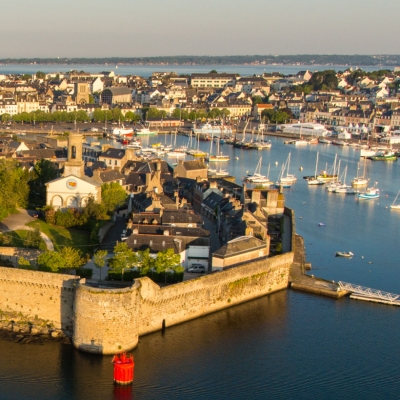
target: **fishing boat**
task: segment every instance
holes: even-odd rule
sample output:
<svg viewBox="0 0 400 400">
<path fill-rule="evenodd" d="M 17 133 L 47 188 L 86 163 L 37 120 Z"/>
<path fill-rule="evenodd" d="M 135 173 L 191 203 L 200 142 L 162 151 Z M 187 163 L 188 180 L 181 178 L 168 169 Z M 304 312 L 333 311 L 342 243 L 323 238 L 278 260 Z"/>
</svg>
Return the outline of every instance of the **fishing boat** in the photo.
<svg viewBox="0 0 400 400">
<path fill-rule="evenodd" d="M 345 257 L 349 258 L 355 255 L 351 252 L 342 252 L 338 251 L 340 252 L 336 252 L 336 257 Z"/>
<path fill-rule="evenodd" d="M 319 138 L 318 141 L 319 143 L 324 144 L 331 144 L 332 142 L 331 140 L 324 138 Z"/>
<path fill-rule="evenodd" d="M 400 210 L 400 204 L 396 204 L 397 199 L 400 193 L 400 189 L 396 196 L 393 202 L 390 206 L 391 210 L 392 209 Z"/>
<path fill-rule="evenodd" d="M 320 226 L 326 226 L 326 224 L 321 222 L 317 225 Z"/>
<path fill-rule="evenodd" d="M 133 129 L 131 128 L 125 128 L 123 125 L 112 129 L 112 135 L 119 137 L 128 137 L 133 135 Z"/>
<path fill-rule="evenodd" d="M 396 161 L 397 159 L 397 157 L 395 153 L 390 149 L 383 151 L 378 151 L 374 156 L 370 157 L 369 158 L 374 161 Z"/>
<path fill-rule="evenodd" d="M 146 126 L 142 126 L 141 128 L 137 128 L 135 129 L 135 133 L 137 136 L 141 136 L 148 135 L 146 136 L 157 135 L 158 133 L 159 132 L 152 130 L 150 130 L 150 125 Z"/>
<path fill-rule="evenodd" d="M 360 199 L 372 199 L 379 198 L 380 194 L 380 192 L 378 188 L 372 187 L 373 188 L 368 188 L 363 192 L 358 193 L 358 196 L 356 196 Z"/>
</svg>

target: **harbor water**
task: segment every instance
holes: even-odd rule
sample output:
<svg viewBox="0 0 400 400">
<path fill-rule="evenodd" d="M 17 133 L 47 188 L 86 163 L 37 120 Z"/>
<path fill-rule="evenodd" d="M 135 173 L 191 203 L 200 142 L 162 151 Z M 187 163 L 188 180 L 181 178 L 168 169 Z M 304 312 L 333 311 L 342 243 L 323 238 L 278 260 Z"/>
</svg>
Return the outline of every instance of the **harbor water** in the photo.
<svg viewBox="0 0 400 400">
<path fill-rule="evenodd" d="M 135 359 L 135 379 L 132 387 L 115 387 L 112 382 L 113 369 L 110 357 L 102 357 L 78 352 L 69 345 L 53 342 L 40 346 L 0 341 L 0 399 L 267 399 L 398 399 L 397 385 L 400 367 L 397 357 L 400 346 L 400 310 L 396 307 L 352 300 L 348 298 L 336 300 L 315 295 L 286 290 L 186 323 L 140 338 L 139 345 L 133 352 Z M 354 177 L 363 173 L 363 166 L 356 148 L 317 144 L 298 147 L 283 144 L 283 138 L 271 137 L 272 148 L 268 150 L 241 150 L 225 143 L 220 150 L 232 158 L 222 167 L 235 176 L 238 183 L 249 172 L 253 172 L 262 155 L 262 173 L 267 174 L 268 168 L 271 180 L 276 181 L 282 165 L 291 151 L 290 172 L 299 178 L 292 188 L 284 189 L 286 205 L 295 211 L 296 229 L 305 239 L 307 258 L 312 264 L 311 274 L 331 280 L 340 280 L 400 294 L 399 242 L 400 212 L 391 210 L 390 206 L 400 188 L 398 176 L 399 162 L 367 161 L 366 172 L 371 186 L 376 183 L 381 191 L 380 198 L 372 200 L 357 200 L 356 196 L 328 193 L 324 186 L 308 186 L 303 175 L 314 175 L 317 151 L 319 155 L 319 170 L 330 169 L 337 153 L 342 169 L 347 166 L 347 184 Z M 144 145 L 156 142 L 170 142 L 173 136 L 142 138 Z M 350 251 L 355 254 L 351 259 L 334 257 L 336 251 Z M 177 145 L 188 144 L 189 137 L 177 136 Z M 209 151 L 210 142 L 199 142 L 200 149 Z M 172 163 L 177 160 L 164 158 Z"/>
</svg>

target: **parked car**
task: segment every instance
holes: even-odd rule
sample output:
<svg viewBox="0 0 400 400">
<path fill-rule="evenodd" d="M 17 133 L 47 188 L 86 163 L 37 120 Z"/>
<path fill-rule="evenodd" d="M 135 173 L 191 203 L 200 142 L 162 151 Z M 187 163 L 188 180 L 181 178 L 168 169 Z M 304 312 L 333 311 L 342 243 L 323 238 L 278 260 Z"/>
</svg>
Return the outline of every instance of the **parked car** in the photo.
<svg viewBox="0 0 400 400">
<path fill-rule="evenodd" d="M 205 271 L 205 267 L 203 265 L 199 264 L 193 264 L 191 268 L 188 269 L 188 272 L 191 273 L 204 273 Z"/>
</svg>

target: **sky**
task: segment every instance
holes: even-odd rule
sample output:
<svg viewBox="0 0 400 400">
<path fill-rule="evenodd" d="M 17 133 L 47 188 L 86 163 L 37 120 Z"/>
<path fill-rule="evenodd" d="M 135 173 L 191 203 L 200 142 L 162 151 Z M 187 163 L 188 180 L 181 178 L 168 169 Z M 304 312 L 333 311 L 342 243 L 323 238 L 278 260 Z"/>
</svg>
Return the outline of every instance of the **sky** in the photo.
<svg viewBox="0 0 400 400">
<path fill-rule="evenodd" d="M 0 58 L 61 57 L 130 57 L 153 56 L 195 55 L 344 54 L 400 54 L 399 30 L 400 0 L 237 0 L 27 0 L 12 0 L 2 7 L 0 30 Z"/>
</svg>

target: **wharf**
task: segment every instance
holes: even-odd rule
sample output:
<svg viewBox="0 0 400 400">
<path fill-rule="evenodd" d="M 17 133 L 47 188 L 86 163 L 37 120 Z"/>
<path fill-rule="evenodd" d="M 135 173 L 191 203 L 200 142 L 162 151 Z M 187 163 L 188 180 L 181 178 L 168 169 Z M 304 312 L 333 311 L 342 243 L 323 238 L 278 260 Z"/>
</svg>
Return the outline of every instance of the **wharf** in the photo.
<svg viewBox="0 0 400 400">
<path fill-rule="evenodd" d="M 305 271 L 307 267 L 304 243 L 304 238 L 296 234 L 295 237 L 294 259 L 290 269 L 289 285 L 291 289 L 309 292 L 334 298 L 340 298 L 348 295 L 352 292 L 346 290 L 342 290 L 337 283 L 319 278 L 312 275 L 307 275 Z"/>
</svg>

